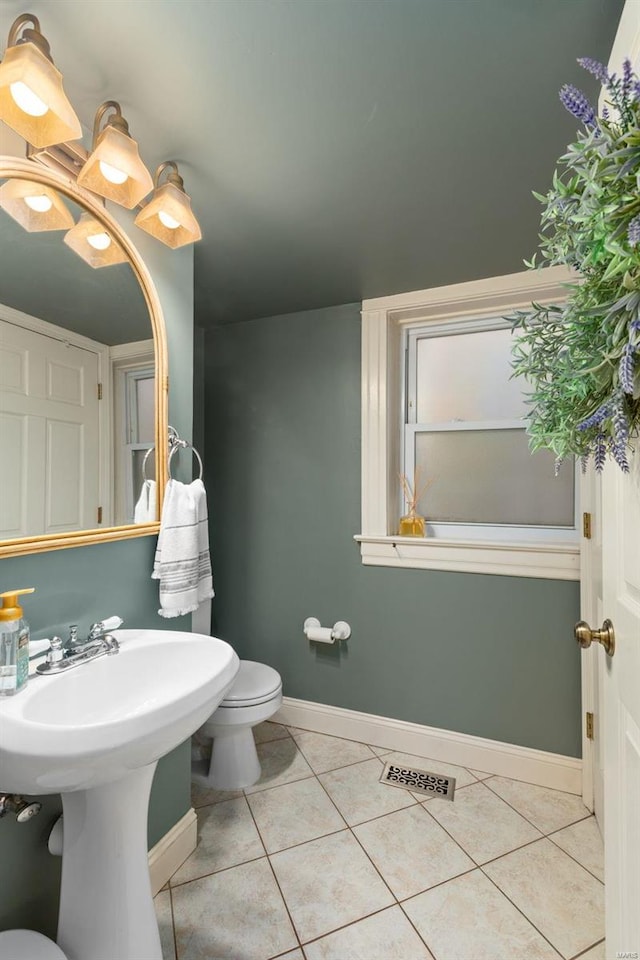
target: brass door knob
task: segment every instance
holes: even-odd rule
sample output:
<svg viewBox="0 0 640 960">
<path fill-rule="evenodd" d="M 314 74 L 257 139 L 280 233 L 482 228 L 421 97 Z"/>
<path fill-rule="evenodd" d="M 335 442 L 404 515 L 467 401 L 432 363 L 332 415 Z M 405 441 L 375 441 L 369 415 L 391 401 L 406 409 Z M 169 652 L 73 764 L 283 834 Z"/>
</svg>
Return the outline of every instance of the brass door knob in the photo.
<svg viewBox="0 0 640 960">
<path fill-rule="evenodd" d="M 607 618 L 603 623 L 602 628 L 598 630 L 594 630 L 584 621 L 580 621 L 575 624 L 574 631 L 574 635 L 577 642 L 582 648 L 588 648 L 594 641 L 602 644 L 608 656 L 613 656 L 615 651 L 615 634 L 612 622 Z"/>
</svg>

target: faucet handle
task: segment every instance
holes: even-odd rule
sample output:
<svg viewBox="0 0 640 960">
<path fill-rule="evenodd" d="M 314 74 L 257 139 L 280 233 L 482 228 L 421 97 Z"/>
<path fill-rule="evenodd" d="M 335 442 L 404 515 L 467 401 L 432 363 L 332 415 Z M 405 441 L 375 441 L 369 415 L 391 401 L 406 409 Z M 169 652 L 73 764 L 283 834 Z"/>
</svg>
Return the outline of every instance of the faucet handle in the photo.
<svg viewBox="0 0 640 960">
<path fill-rule="evenodd" d="M 68 646 L 72 647 L 78 644 L 78 624 L 73 624 L 69 626 L 69 633 Z"/>
<path fill-rule="evenodd" d="M 106 619 L 107 620 L 102 621 L 102 626 L 105 633 L 116 630 L 123 625 L 123 619 L 116 615 Z"/>
<path fill-rule="evenodd" d="M 54 663 L 58 662 L 64 658 L 63 642 L 60 637 L 54 636 L 50 642 L 50 649 L 47 654 L 47 663 Z"/>
</svg>

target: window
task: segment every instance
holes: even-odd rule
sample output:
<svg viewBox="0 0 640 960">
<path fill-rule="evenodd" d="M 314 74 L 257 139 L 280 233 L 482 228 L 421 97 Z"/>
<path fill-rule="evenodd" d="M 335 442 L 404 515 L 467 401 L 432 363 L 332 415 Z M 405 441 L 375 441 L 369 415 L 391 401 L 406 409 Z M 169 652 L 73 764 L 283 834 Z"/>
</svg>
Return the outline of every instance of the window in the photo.
<svg viewBox="0 0 640 960">
<path fill-rule="evenodd" d="M 551 302 L 562 298 L 565 272 L 556 268 L 363 302 L 363 493 L 362 532 L 359 536 L 363 563 L 569 579 L 579 578 L 579 555 L 576 519 L 575 472 L 568 462 L 555 477 L 553 453 L 542 451 L 530 455 L 525 421 L 526 407 L 520 383 L 510 379 L 511 331 L 503 316 L 534 299 Z M 429 483 L 417 507 L 428 521 L 426 539 L 397 537 L 398 520 L 405 506 L 398 477 L 403 473 L 412 481 L 417 470 L 419 488 Z"/>
<path fill-rule="evenodd" d="M 155 372 L 153 358 L 153 345 L 146 341 L 111 348 L 114 408 L 115 497 L 114 495 L 115 519 L 116 524 L 133 524 L 135 503 L 138 499 L 143 479 L 143 465 L 145 454 L 154 446 L 155 428 Z M 150 455 L 145 466 L 146 479 L 155 479 L 155 458 Z"/>
</svg>

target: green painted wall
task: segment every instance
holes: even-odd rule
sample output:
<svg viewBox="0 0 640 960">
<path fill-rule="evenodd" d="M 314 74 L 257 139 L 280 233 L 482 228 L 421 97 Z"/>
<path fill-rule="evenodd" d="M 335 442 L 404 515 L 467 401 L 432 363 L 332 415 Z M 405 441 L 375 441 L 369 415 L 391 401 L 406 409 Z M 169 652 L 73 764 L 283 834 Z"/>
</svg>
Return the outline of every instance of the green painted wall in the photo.
<svg viewBox="0 0 640 960">
<path fill-rule="evenodd" d="M 241 656 L 267 662 L 281 671 L 287 695 L 575 756 L 580 753 L 580 661 L 571 630 L 578 613 L 578 584 L 548 580 L 364 567 L 352 536 L 360 531 L 360 304 L 342 306 L 213 328 L 206 336 L 206 456 L 215 585 L 214 633 L 232 643 Z M 338 649 L 310 645 L 301 633 L 305 617 L 316 616 L 326 625 L 343 618 L 352 624 L 352 638 Z"/>
<path fill-rule="evenodd" d="M 115 613 L 122 616 L 127 627 L 191 630 L 190 616 L 168 620 L 158 617 L 158 585 L 150 579 L 156 538 L 152 537 L 0 560 L 0 590 L 33 585 L 37 591 L 24 606 L 34 638 L 66 633 L 69 624 L 77 621 L 82 631 L 92 622 Z M 48 854 L 46 843 L 50 829 L 61 809 L 59 797 L 45 797 L 43 812 L 29 823 L 20 825 L 11 816 L 0 819 L 0 930 L 23 926 L 55 937 L 61 860 Z M 152 274 L 163 309 L 169 348 L 170 401 L 169 420 L 184 437 L 191 437 L 193 414 L 193 248 L 170 252 L 139 230 L 133 238 Z M 153 786 L 149 815 L 148 843 L 152 847 L 190 808 L 190 743 L 185 743 L 159 762 Z M 128 211 L 113 211 L 128 230 L 132 218 Z M 186 459 L 178 470 L 183 476 L 189 465 Z"/>
</svg>

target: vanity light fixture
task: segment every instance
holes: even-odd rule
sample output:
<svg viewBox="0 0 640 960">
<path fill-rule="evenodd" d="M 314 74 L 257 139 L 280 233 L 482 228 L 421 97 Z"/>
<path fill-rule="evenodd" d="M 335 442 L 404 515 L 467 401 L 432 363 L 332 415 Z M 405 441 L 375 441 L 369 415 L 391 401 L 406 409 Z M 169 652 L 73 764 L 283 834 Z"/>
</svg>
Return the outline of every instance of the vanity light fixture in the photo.
<svg viewBox="0 0 640 960">
<path fill-rule="evenodd" d="M 32 232 L 60 230 L 67 230 L 73 226 L 74 222 L 71 212 L 56 191 L 35 182 L 17 179 L 6 180 L 0 189 L 0 207 L 27 231 Z"/>
<path fill-rule="evenodd" d="M 184 189 L 184 183 L 175 161 L 166 161 L 159 166 L 154 177 L 154 194 L 142 208 L 134 220 L 136 225 L 166 245 L 174 249 L 201 239 L 202 235 L 199 225 L 191 209 L 191 201 Z M 160 185 L 160 179 L 167 169 L 166 182 Z"/>
<path fill-rule="evenodd" d="M 96 112 L 93 131 L 92 150 L 77 178 L 78 184 L 105 198 L 113 201 L 129 209 L 135 207 L 153 188 L 152 178 L 141 159 L 136 141 L 130 136 L 128 124 L 122 114 L 120 105 L 115 101 L 105 101 Z M 104 127 L 100 129 L 101 123 L 109 110 L 113 111 L 106 121 Z"/>
<path fill-rule="evenodd" d="M 52 61 L 49 44 L 41 32 L 38 18 L 26 12 L 17 18 L 10 29 L 4 58 L 0 64 L 0 118 L 32 145 L 40 148 L 66 141 L 79 139 L 82 135 L 81 124 L 63 90 L 61 75 Z"/>
<path fill-rule="evenodd" d="M 78 255 L 93 268 L 99 268 L 129 261 L 126 254 L 101 223 L 88 213 L 83 212 L 77 224 L 64 235 L 64 242 Z"/>
</svg>

